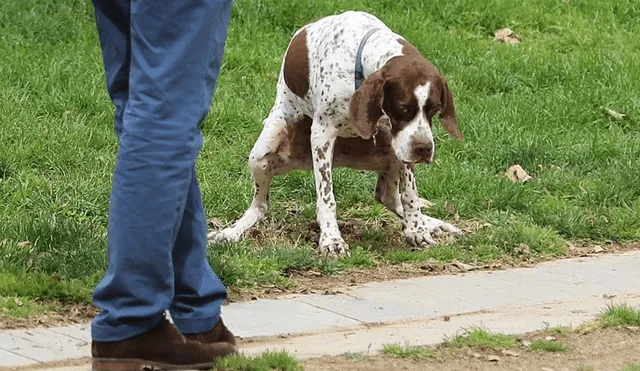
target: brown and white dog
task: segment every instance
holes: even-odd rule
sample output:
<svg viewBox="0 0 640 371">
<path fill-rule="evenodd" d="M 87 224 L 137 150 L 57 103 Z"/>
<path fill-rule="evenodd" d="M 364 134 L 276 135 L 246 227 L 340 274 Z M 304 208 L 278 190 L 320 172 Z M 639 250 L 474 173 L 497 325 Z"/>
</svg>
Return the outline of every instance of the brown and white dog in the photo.
<svg viewBox="0 0 640 371">
<path fill-rule="evenodd" d="M 432 161 L 435 147 L 431 127 L 433 118 L 437 113 L 445 130 L 456 139 L 460 139 L 453 99 L 444 77 L 417 49 L 373 15 L 355 10 L 322 18 L 297 30 L 287 47 L 276 88 L 276 99 L 249 157 L 249 167 L 255 186 L 252 204 L 242 217 L 229 228 L 208 233 L 212 242 L 238 241 L 247 230 L 264 217 L 268 210 L 270 184 L 273 177 L 297 169 L 313 169 L 317 199 L 317 218 L 321 231 L 318 247 L 321 253 L 349 255 L 349 249 L 338 228 L 332 178 L 332 168 L 343 167 L 374 171 L 379 174 L 375 190 L 375 199 L 401 218 L 404 236 L 409 245 L 420 246 L 435 244 L 431 234 L 443 230 L 460 235 L 460 230 L 448 223 L 422 214 L 413 170 L 416 163 Z"/>
</svg>

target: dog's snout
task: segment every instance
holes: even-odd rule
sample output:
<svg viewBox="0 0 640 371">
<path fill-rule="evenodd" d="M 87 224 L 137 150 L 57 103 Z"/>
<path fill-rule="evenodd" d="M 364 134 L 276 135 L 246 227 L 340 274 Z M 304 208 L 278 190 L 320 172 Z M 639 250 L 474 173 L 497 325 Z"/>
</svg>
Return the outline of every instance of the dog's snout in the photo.
<svg viewBox="0 0 640 371">
<path fill-rule="evenodd" d="M 420 142 L 418 143 L 414 143 L 413 148 L 413 157 L 418 160 L 415 162 L 430 162 L 432 157 L 433 151 L 433 143 L 429 142 Z"/>
</svg>

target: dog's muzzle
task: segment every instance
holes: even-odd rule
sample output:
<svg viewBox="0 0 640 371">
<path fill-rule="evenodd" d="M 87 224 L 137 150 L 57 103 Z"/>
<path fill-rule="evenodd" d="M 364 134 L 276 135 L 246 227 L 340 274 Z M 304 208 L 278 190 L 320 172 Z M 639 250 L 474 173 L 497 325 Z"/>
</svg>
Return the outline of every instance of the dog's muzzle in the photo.
<svg viewBox="0 0 640 371">
<path fill-rule="evenodd" d="M 425 143 L 419 142 L 421 143 L 414 143 L 412 147 L 412 157 L 415 163 L 427 163 L 427 164 L 431 163 L 433 155 L 433 142 L 423 142 Z"/>
</svg>

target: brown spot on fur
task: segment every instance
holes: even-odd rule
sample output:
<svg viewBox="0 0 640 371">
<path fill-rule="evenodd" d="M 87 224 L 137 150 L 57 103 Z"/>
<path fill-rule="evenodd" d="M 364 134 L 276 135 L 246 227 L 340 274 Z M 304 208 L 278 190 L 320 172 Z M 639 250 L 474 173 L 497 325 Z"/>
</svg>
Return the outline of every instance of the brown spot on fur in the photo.
<svg viewBox="0 0 640 371">
<path fill-rule="evenodd" d="M 346 167 L 361 170 L 382 171 L 388 167 L 390 163 L 397 161 L 391 146 L 391 133 L 388 126 L 382 125 L 377 128 L 376 140 L 365 140 L 359 137 L 337 137 L 334 148 L 332 168 Z M 283 167 L 290 169 L 294 168 L 311 169 L 313 162 L 311 145 L 310 141 L 312 120 L 309 116 L 303 116 L 297 121 L 291 122 L 278 140 L 278 144 L 274 152 L 279 158 L 278 170 Z M 290 164 L 285 167 L 282 162 Z"/>
<path fill-rule="evenodd" d="M 382 88 L 385 80 L 383 69 L 374 73 L 366 79 L 351 97 L 349 110 L 350 116 L 350 120 L 359 135 L 364 139 L 369 139 L 374 135 L 377 122 L 383 114 L 382 110 L 383 96 Z"/>
<path fill-rule="evenodd" d="M 309 61 L 307 43 L 307 36 L 306 29 L 302 29 L 291 41 L 284 59 L 283 75 L 285 83 L 294 94 L 300 97 L 304 97 L 307 93 L 309 89 Z"/>
<path fill-rule="evenodd" d="M 322 179 L 321 184 L 324 183 L 324 188 L 322 189 L 324 192 L 324 196 L 323 201 L 328 204 L 329 200 L 329 196 L 332 191 L 332 183 L 331 168 L 329 164 L 325 163 L 320 167 L 319 171 Z"/>
</svg>

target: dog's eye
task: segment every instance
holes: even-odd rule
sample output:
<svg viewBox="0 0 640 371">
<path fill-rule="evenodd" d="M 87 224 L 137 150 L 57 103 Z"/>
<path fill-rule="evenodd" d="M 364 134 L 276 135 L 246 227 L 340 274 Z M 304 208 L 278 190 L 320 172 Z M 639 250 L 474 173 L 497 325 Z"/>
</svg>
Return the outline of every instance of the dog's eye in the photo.
<svg viewBox="0 0 640 371">
<path fill-rule="evenodd" d="M 399 113 L 404 114 L 405 114 L 409 113 L 411 108 L 410 107 L 409 105 L 400 105 L 399 108 Z"/>
</svg>

